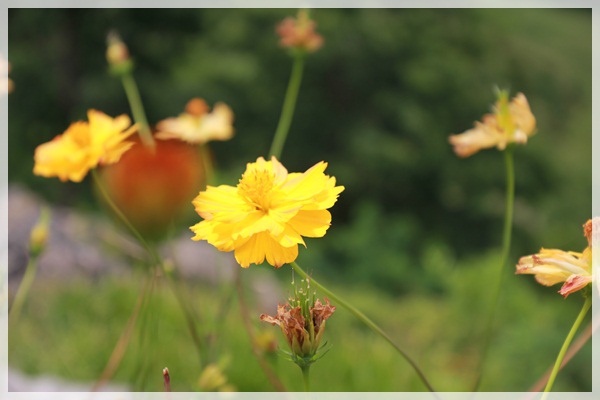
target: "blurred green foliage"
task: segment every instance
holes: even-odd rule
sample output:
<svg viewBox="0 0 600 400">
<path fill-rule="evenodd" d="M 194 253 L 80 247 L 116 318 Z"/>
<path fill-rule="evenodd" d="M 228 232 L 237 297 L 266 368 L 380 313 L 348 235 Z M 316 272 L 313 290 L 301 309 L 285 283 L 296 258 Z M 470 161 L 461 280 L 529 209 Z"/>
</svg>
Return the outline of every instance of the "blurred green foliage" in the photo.
<svg viewBox="0 0 600 400">
<path fill-rule="evenodd" d="M 480 327 L 489 307 L 488 288 L 496 279 L 497 254 L 493 252 L 465 260 L 457 270 L 439 265 L 439 283 L 446 293 L 443 297 L 416 293 L 399 299 L 365 284 L 352 286 L 326 282 L 339 295 L 350 299 L 375 321 L 417 361 L 437 390 L 448 391 L 466 391 L 472 386 L 481 344 Z M 143 276 L 120 276 L 97 281 L 49 282 L 37 283 L 17 327 L 11 327 L 10 364 L 30 374 L 51 373 L 76 381 L 93 383 L 98 379 L 128 319 L 143 281 Z M 582 301 L 578 293 L 567 301 L 557 300 L 552 308 L 544 307 L 545 296 L 531 290 L 525 280 L 511 282 L 510 296 L 504 296 L 500 304 L 497 327 L 482 387 L 482 391 L 527 391 L 552 364 Z M 339 307 L 326 325 L 325 339 L 332 349 L 311 368 L 313 391 L 424 391 L 424 387 L 408 364 L 384 341 L 345 310 Z M 159 280 L 152 297 L 148 322 L 136 330 L 115 377 L 115 381 L 149 391 L 162 391 L 161 370 L 166 366 L 170 369 L 173 391 L 196 391 L 201 368 L 181 311 L 165 280 Z M 193 285 L 194 306 L 206 322 L 199 325 L 201 333 L 213 332 L 215 320 L 223 324 L 216 336 L 214 358 L 202 362 L 223 362 L 228 381 L 240 391 L 273 391 L 252 353 L 235 297 L 228 312 L 223 313 L 220 303 L 230 284 L 224 283 L 221 288 L 205 285 Z M 589 391 L 591 387 L 591 343 L 588 343 L 560 374 L 554 391 Z M 301 373 L 296 365 L 271 353 L 267 358 L 288 390 L 302 391 Z M 274 314 L 276 310 L 258 310 L 250 305 L 255 330 L 272 332 L 283 350 L 288 349 L 280 329 L 258 321 L 259 312 Z M 253 276 L 269 272 L 254 270 Z M 278 275 L 287 275 L 287 271 L 279 270 Z"/>
<path fill-rule="evenodd" d="M 458 258 L 499 246 L 504 204 L 504 158 L 495 150 L 487 150 L 463 160 L 456 157 L 447 142 L 448 135 L 466 130 L 492 106 L 495 86 L 525 93 L 538 120 L 538 134 L 515 152 L 517 177 L 513 259 L 544 246 L 578 250 L 585 247 L 580 228 L 591 212 L 591 11 L 547 9 L 396 9 L 315 9 L 311 13 L 327 43 L 308 60 L 294 120 L 282 159 L 290 171 L 302 171 L 323 159 L 331 163 L 328 170 L 346 189 L 333 211 L 333 225 L 325 240 L 307 242 L 310 251 L 301 251 L 301 261 L 338 280 L 369 281 L 397 295 L 416 288 L 431 292 L 439 291 L 435 269 Z M 247 163 L 266 153 L 275 130 L 292 62 L 278 45 L 273 26 L 292 10 L 242 9 L 154 10 L 136 9 L 9 9 L 9 57 L 16 89 L 10 96 L 9 180 L 30 185 L 53 202 L 88 208 L 90 188 L 32 176 L 34 147 L 62 132 L 72 121 L 84 118 L 86 110 L 94 107 L 115 116 L 130 111 L 119 81 L 108 74 L 104 53 L 106 32 L 118 29 L 136 61 L 136 74 L 150 122 L 179 114 L 189 98 L 196 96 L 229 104 L 235 112 L 237 136 L 232 141 L 212 144 L 223 183 L 235 183 Z"/>
</svg>

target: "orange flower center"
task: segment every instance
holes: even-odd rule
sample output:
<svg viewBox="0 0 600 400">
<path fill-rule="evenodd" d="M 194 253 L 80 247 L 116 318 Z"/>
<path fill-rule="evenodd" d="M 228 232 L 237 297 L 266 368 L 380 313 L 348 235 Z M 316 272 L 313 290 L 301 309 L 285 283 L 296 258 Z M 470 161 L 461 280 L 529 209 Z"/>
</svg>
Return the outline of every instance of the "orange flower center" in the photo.
<svg viewBox="0 0 600 400">
<path fill-rule="evenodd" d="M 270 206 L 270 193 L 274 185 L 275 176 L 272 171 L 261 169 L 251 169 L 244 173 L 238 185 L 238 191 L 241 196 L 246 199 L 249 203 L 253 204 L 256 209 L 267 212 Z"/>
</svg>

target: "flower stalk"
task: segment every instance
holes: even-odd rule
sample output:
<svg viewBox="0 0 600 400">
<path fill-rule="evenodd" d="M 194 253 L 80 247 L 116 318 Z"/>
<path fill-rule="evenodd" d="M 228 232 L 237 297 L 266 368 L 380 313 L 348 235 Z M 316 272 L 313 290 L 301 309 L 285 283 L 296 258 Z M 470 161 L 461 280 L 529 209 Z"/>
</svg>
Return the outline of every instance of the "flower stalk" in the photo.
<svg viewBox="0 0 600 400">
<path fill-rule="evenodd" d="M 289 263 L 297 273 L 305 279 L 309 279 L 313 285 L 337 304 L 343 307 L 351 313 L 358 319 L 383 338 L 407 361 L 417 374 L 422 382 L 430 392 L 436 392 L 424 374 L 413 359 L 403 350 L 376 324 L 364 314 L 349 303 L 339 297 L 307 274 L 296 262 Z"/>
<path fill-rule="evenodd" d="M 50 210 L 45 207 L 41 209 L 39 220 L 30 233 L 29 248 L 29 258 L 23 278 L 14 299 L 9 315 L 9 326 L 13 326 L 18 320 L 36 275 L 39 257 L 45 250 L 49 232 L 50 216 Z"/>
<path fill-rule="evenodd" d="M 287 89 L 281 114 L 273 141 L 270 149 L 269 154 L 279 159 L 289 131 L 293 117 L 296 103 L 302 79 L 304 64 L 304 54 L 295 54 L 290 80 Z"/>
<path fill-rule="evenodd" d="M 513 151 L 512 146 L 509 145 L 504 151 L 504 155 L 506 171 L 506 187 L 505 210 L 501 259 L 498 268 L 496 283 L 493 294 L 491 307 L 484 328 L 484 340 L 478 367 L 477 369 L 478 373 L 475 383 L 473 387 L 473 391 L 478 391 L 482 378 L 493 331 L 493 328 L 504 278 L 505 272 L 504 270 L 507 263 L 511 245 L 515 185 Z"/>
<path fill-rule="evenodd" d="M 113 201 L 102 183 L 96 171 L 92 169 L 92 176 L 105 201 L 116 215 L 144 248 L 147 252 L 155 265 L 160 267 L 168 282 L 183 312 L 193 341 L 198 351 L 200 362 L 202 359 L 202 346 L 200 337 L 197 331 L 192 311 L 188 307 L 188 302 L 184 298 L 182 292 L 176 286 L 172 276 L 172 271 L 168 269 L 163 261 L 154 247 L 149 244 L 142 235 L 131 223 L 125 215 Z"/>
<path fill-rule="evenodd" d="M 123 74 L 121 78 L 124 89 L 135 121 L 139 126 L 139 131 L 140 137 L 144 145 L 150 147 L 154 147 L 155 143 L 147 120 L 140 94 L 136 83 L 131 72 Z"/>
<path fill-rule="evenodd" d="M 544 393 L 540 400 L 546 400 L 552 388 L 559 371 L 564 358 L 572 340 L 592 305 L 592 296 L 588 294 L 580 312 L 570 330 L 560 350 L 554 365 L 552 372 L 544 390 Z"/>
</svg>

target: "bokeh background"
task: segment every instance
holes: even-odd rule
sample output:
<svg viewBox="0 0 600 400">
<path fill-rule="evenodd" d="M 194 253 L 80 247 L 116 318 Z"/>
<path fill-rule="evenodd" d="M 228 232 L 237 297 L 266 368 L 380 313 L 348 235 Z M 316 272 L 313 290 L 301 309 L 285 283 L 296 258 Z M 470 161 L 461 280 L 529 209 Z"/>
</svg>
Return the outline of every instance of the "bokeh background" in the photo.
<svg viewBox="0 0 600 400">
<path fill-rule="evenodd" d="M 328 172 L 346 187 L 333 211 L 333 226 L 323 240 L 309 240 L 298 261 L 383 325 L 411 351 L 441 390 L 469 390 L 481 342 L 481 331 L 498 262 L 504 206 L 505 174 L 502 153 L 490 149 L 463 160 L 455 156 L 446 138 L 463 131 L 490 109 L 496 87 L 525 92 L 538 123 L 538 133 L 515 151 L 516 193 L 511 266 L 522 256 L 545 247 L 579 251 L 586 246 L 580 227 L 590 217 L 592 165 L 591 143 L 592 67 L 591 10 L 497 9 L 430 10 L 424 9 L 317 9 L 311 11 L 326 45 L 308 58 L 296 112 L 282 159 L 289 171 L 303 171 L 322 159 L 329 162 Z M 90 215 L 100 212 L 89 181 L 74 185 L 32 175 L 34 147 L 58 134 L 93 107 L 114 116 L 130 111 L 119 80 L 109 74 L 105 59 L 106 33 L 117 28 L 136 62 L 135 73 L 150 123 L 179 114 L 192 96 L 227 103 L 235 112 L 236 136 L 229 142 L 212 143 L 219 183 L 235 184 L 246 164 L 267 153 L 277 123 L 291 67 L 291 58 L 279 47 L 274 25 L 294 10 L 9 9 L 9 57 L 15 90 L 9 97 L 9 181 L 13 188 L 26 189 L 52 205 Z M 9 364 L 30 374 L 50 373 L 79 382 L 97 379 L 128 316 L 137 292 L 121 280 L 108 275 L 101 278 L 41 282 L 32 294 L 17 335 L 10 336 Z M 483 389 L 525 391 L 550 367 L 582 301 L 577 294 L 564 301 L 553 288 L 540 287 L 530 276 L 512 277 L 513 269 L 508 265 L 498 324 Z M 351 317 L 340 310 L 328 324 L 331 352 L 314 367 L 314 390 L 378 391 L 424 390 L 405 363 Z M 157 336 L 157 366 L 180 366 L 179 390 L 194 390 L 200 372 L 188 354 L 190 342 L 167 289 L 161 303 L 170 329 Z M 231 328 L 222 346 L 228 377 L 238 390 L 272 390 L 253 359 L 235 305 L 225 317 Z M 591 352 L 588 344 L 559 376 L 555 390 L 589 390 L 591 386 Z M 301 389 L 300 373 L 282 359 L 274 361 L 289 389 Z M 134 350 L 127 354 L 115 380 L 128 385 L 137 375 Z M 198 304 L 210 304 L 214 286 L 196 281 Z M 160 390 L 161 378 L 142 383 L 138 388 Z M 284 285 L 290 280 L 289 272 L 270 273 Z M 210 315 L 217 307 L 201 305 Z M 190 209 L 189 223 L 197 221 Z"/>
</svg>

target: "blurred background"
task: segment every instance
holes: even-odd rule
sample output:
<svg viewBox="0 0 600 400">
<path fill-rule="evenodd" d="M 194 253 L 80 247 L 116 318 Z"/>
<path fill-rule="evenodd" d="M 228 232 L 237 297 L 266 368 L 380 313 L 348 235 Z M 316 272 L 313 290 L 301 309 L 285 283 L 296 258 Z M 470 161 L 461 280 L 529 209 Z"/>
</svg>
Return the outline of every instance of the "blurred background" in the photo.
<svg viewBox="0 0 600 400">
<path fill-rule="evenodd" d="M 323 240 L 307 240 L 308 249 L 301 249 L 298 262 L 378 321 L 411 351 L 440 390 L 468 390 L 474 376 L 483 325 L 499 257 L 504 209 L 505 175 L 503 155 L 492 148 L 462 160 L 454 155 L 447 136 L 467 130 L 495 103 L 494 87 L 525 93 L 537 119 L 538 133 L 515 150 L 516 194 L 511 267 L 521 255 L 535 253 L 542 247 L 581 251 L 586 245 L 580 226 L 591 216 L 592 141 L 591 128 L 592 65 L 591 10 L 481 9 L 445 10 L 317 9 L 310 12 L 326 45 L 308 58 L 294 118 L 282 159 L 289 171 L 303 171 L 321 160 L 329 162 L 328 172 L 347 188 L 333 209 L 333 226 Z M 235 113 L 236 136 L 228 142 L 211 142 L 219 183 L 236 184 L 247 163 L 268 155 L 293 61 L 278 44 L 275 24 L 296 11 L 290 10 L 9 9 L 9 58 L 15 89 L 9 99 L 9 180 L 12 192 L 27 193 L 40 201 L 93 218 L 100 212 L 90 180 L 78 185 L 32 175 L 34 149 L 63 131 L 93 107 L 113 116 L 130 112 L 120 81 L 109 74 L 105 58 L 106 36 L 110 29 L 118 30 L 136 62 L 135 74 L 150 123 L 180 114 L 191 97 L 227 103 Z M 135 301 L 136 291 L 119 278 L 119 273 L 40 281 L 10 342 L 10 365 L 32 375 L 47 373 L 74 381 L 92 381 L 99 376 Z M 543 288 L 528 276 L 512 277 L 513 267 L 508 268 L 496 333 L 482 390 L 525 391 L 550 367 L 582 301 L 577 294 L 564 301 L 553 288 Z M 404 362 L 350 316 L 339 311 L 328 324 L 331 352 L 314 367 L 314 390 L 365 391 L 404 391 L 424 389 Z M 178 390 L 196 390 L 200 371 L 188 353 L 190 342 L 170 293 L 167 289 L 157 301 L 172 320 L 167 331 L 156 335 L 157 368 L 181 366 Z M 222 345 L 228 379 L 238 390 L 272 390 L 252 356 L 234 305 L 225 318 L 232 328 Z M 591 390 L 591 347 L 589 343 L 559 376 L 555 390 Z M 275 357 L 273 361 L 290 391 L 302 388 L 297 367 Z M 219 309 L 210 305 L 215 284 L 197 279 L 197 305 L 216 317 Z M 128 385 L 136 374 L 133 349 L 115 376 L 118 383 Z M 268 274 L 286 292 L 290 274 L 281 270 Z M 175 234 L 188 238 L 187 226 L 198 221 L 190 205 L 189 218 Z M 161 375 L 144 383 L 146 390 L 161 390 Z M 25 262 L 18 259 L 9 268 L 17 279 Z"/>
</svg>

